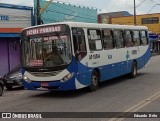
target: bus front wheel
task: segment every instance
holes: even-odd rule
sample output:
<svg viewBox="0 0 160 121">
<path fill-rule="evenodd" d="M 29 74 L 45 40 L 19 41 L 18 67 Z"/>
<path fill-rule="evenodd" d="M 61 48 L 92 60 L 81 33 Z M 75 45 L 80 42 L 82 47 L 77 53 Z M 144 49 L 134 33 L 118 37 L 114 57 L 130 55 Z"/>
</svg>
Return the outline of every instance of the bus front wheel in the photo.
<svg viewBox="0 0 160 121">
<path fill-rule="evenodd" d="M 130 76 L 131 78 L 135 78 L 137 75 L 137 63 L 134 61 L 132 64 Z"/>
<path fill-rule="evenodd" d="M 92 73 L 91 79 L 90 90 L 91 92 L 92 90 L 92 92 L 97 90 L 99 85 L 99 76 L 98 72 L 94 70 Z"/>
</svg>

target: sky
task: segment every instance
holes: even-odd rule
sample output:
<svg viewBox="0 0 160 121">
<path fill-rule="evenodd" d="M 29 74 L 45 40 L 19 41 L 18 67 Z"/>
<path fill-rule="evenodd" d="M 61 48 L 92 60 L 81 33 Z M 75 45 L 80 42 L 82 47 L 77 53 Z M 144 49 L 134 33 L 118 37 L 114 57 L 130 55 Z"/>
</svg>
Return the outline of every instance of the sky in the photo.
<svg viewBox="0 0 160 121">
<path fill-rule="evenodd" d="M 134 0 L 61 0 L 59 1 L 68 2 L 72 4 L 78 5 L 89 6 L 97 8 L 99 13 L 111 12 L 122 11 L 129 11 L 132 15 L 134 12 Z M 160 0 L 136 0 L 136 13 L 139 14 L 143 14 L 156 13 L 160 13 Z M 33 6 L 33 0 L 0 0 L 0 3 L 6 3 L 19 5 L 28 6 Z"/>
</svg>

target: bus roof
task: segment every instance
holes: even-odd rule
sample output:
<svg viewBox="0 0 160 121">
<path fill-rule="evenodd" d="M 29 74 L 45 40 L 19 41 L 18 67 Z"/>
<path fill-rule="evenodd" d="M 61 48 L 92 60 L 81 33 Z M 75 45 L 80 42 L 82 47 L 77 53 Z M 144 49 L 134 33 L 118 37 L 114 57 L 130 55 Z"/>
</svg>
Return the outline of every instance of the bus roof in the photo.
<svg viewBox="0 0 160 121">
<path fill-rule="evenodd" d="M 28 29 L 40 27 L 47 26 L 55 25 L 59 24 L 58 25 L 62 24 L 69 25 L 71 27 L 75 27 L 90 28 L 96 28 L 96 29 L 100 28 L 104 29 L 102 28 L 118 29 L 131 29 L 135 30 L 133 29 L 138 30 L 136 29 L 141 30 L 147 30 L 149 29 L 145 26 L 141 26 L 127 25 L 110 24 L 106 24 L 92 23 L 77 22 L 56 22 L 58 23 L 53 23 L 40 25 L 29 27 L 22 30 L 22 31 Z"/>
</svg>

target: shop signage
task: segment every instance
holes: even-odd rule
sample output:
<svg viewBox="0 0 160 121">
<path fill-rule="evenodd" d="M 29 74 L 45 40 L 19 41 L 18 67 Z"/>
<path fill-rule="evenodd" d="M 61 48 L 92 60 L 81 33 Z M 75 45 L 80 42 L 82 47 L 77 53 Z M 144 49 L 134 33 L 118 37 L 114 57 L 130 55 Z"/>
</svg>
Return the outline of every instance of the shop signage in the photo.
<svg viewBox="0 0 160 121">
<path fill-rule="evenodd" d="M 8 21 L 9 20 L 9 16 L 5 15 L 0 15 L 0 21 Z"/>
</svg>

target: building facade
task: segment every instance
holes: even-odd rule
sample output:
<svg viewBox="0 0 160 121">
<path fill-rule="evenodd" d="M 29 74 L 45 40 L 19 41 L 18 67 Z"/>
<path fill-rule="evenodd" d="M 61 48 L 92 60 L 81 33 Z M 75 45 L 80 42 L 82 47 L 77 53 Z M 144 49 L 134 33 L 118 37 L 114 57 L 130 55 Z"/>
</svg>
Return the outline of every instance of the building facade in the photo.
<svg viewBox="0 0 160 121">
<path fill-rule="evenodd" d="M 45 5 L 46 7 L 44 11 L 41 14 L 41 18 L 42 24 L 44 24 L 58 22 L 71 21 L 80 22 L 97 23 L 97 9 L 89 7 L 75 5 L 68 3 L 58 1 L 54 1 L 47 5 L 47 1 L 45 0 L 40 0 L 40 6 L 42 9 Z M 37 0 L 34 0 L 34 7 L 37 8 Z M 36 10 L 35 12 L 35 16 L 37 16 L 36 14 Z"/>
<path fill-rule="evenodd" d="M 114 12 L 106 13 L 102 13 L 98 14 L 98 23 L 107 24 L 111 24 L 111 18 L 114 17 L 128 16 L 129 16 L 133 15 L 126 11 L 121 11 L 119 12 Z"/>
<path fill-rule="evenodd" d="M 138 15 L 136 17 L 136 25 L 145 26 L 147 26 L 149 30 L 150 35 L 149 33 L 150 40 L 151 52 L 154 53 L 160 54 L 160 13 L 156 13 L 152 14 L 148 14 Z M 111 23 L 114 24 L 119 24 L 134 25 L 134 16 L 123 16 L 119 17 L 112 17 L 111 19 Z"/>
<path fill-rule="evenodd" d="M 0 3 L 0 42 L 0 76 L 2 76 L 11 70 L 20 63 L 20 33 L 23 28 L 27 27 L 32 25 L 33 9 L 32 7 L 20 6 L 8 4 L 4 4 Z"/>
<path fill-rule="evenodd" d="M 151 33 L 155 33 L 160 34 L 160 13 L 157 13 L 153 14 L 149 14 L 137 15 L 136 18 L 136 25 L 140 25 L 147 26 L 148 28 Z M 111 19 L 111 23 L 114 24 L 120 24 L 124 25 L 122 24 L 129 25 L 134 25 L 134 16 L 122 16 L 120 17 L 112 17 Z"/>
</svg>

